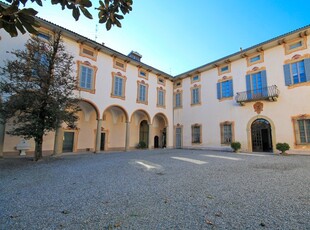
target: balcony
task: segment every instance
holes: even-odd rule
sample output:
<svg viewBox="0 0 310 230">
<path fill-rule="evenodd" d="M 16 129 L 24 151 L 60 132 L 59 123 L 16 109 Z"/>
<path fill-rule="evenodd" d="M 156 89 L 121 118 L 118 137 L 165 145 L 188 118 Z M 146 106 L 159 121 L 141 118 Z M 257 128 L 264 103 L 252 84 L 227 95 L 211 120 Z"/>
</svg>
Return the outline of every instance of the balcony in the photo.
<svg viewBox="0 0 310 230">
<path fill-rule="evenodd" d="M 276 101 L 280 93 L 276 85 L 271 85 L 273 86 L 264 87 L 264 88 L 247 91 L 242 92 L 238 92 L 235 98 L 236 102 L 240 104 L 240 105 L 244 105 L 245 102 L 255 101 L 259 100 L 263 100 Z"/>
</svg>

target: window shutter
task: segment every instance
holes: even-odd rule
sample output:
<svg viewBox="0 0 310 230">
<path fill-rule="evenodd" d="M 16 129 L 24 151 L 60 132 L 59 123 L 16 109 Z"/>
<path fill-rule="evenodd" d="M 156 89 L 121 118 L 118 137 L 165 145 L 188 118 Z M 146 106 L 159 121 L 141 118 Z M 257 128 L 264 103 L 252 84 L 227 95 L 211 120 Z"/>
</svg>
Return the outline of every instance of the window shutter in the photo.
<svg viewBox="0 0 310 230">
<path fill-rule="evenodd" d="M 246 85 L 247 95 L 247 99 L 251 99 L 252 98 L 251 89 L 251 77 L 248 73 L 248 75 L 246 75 Z"/>
<path fill-rule="evenodd" d="M 219 81 L 217 84 L 217 99 L 221 99 L 221 84 Z"/>
<path fill-rule="evenodd" d="M 234 94 L 233 91 L 233 80 L 231 80 L 230 79 L 229 84 L 230 92 L 229 90 L 230 93 L 231 98 Z"/>
<path fill-rule="evenodd" d="M 285 64 L 283 67 L 284 71 L 285 83 L 286 86 L 288 86 L 292 84 L 290 69 L 290 64 Z"/>
<path fill-rule="evenodd" d="M 264 71 L 261 71 L 261 75 L 262 87 L 262 92 L 263 96 L 268 96 L 267 79 L 266 70 L 262 70 Z"/>
<path fill-rule="evenodd" d="M 306 77 L 307 81 L 310 81 L 310 59 L 308 58 L 309 59 L 304 59 L 304 64 Z"/>
</svg>

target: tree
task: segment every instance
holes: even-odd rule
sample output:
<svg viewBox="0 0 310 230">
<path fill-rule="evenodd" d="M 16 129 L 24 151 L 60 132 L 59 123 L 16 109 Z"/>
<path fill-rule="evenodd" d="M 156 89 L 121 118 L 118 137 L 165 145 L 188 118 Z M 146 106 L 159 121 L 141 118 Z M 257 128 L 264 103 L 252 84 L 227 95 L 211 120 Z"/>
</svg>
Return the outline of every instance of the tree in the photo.
<svg viewBox="0 0 310 230">
<path fill-rule="evenodd" d="M 26 29 L 30 33 L 37 33 L 36 27 L 40 26 L 39 22 L 36 20 L 35 16 L 38 12 L 31 8 L 26 8 L 20 9 L 21 3 L 25 7 L 28 0 L 6 0 L 10 5 L 0 5 L 0 29 L 2 28 L 6 31 L 13 37 L 18 35 L 17 29 L 23 34 L 26 33 Z M 110 30 L 112 25 L 117 25 L 115 26 L 121 27 L 120 20 L 124 18 L 123 16 L 131 11 L 133 2 L 132 0 L 105 0 L 103 1 L 99 0 L 99 7 L 94 8 L 99 11 L 98 14 L 99 23 L 106 25 L 106 29 Z M 92 5 L 91 0 L 50 0 L 53 5 L 61 4 L 62 10 L 66 9 L 72 10 L 72 14 L 76 21 L 78 20 L 81 12 L 89 19 L 93 19 L 92 15 L 90 14 L 88 10 Z M 30 0 L 32 2 L 36 2 L 39 6 L 43 6 L 42 1 L 40 0 Z M 123 15 L 119 14 L 120 10 Z"/>
<path fill-rule="evenodd" d="M 17 50 L 10 53 L 14 55 L 15 60 L 7 60 L 2 68 L 0 68 L 0 91 L 9 96 L 0 103 L 0 120 L 12 122 L 12 128 L 6 132 L 11 135 L 21 136 L 27 139 L 34 138 L 35 144 L 35 149 L 34 160 L 42 159 L 42 148 L 43 138 L 48 132 L 56 130 L 63 122 L 67 123 L 69 127 L 73 127 L 78 118 L 76 114 L 79 109 L 77 105 L 79 100 L 73 93 L 77 86 L 76 79 L 73 74 L 73 56 L 67 53 L 61 38 L 60 32 L 58 32 L 47 42 L 35 37 L 31 38 L 27 41 L 25 50 Z"/>
</svg>

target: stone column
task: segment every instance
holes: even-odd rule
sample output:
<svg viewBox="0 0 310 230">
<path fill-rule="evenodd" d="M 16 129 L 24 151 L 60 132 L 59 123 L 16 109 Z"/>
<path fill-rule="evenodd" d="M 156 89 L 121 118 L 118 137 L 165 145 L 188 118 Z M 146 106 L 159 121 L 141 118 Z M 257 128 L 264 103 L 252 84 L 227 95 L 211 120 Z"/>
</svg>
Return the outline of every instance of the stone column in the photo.
<svg viewBox="0 0 310 230">
<path fill-rule="evenodd" d="M 152 124 L 149 124 L 149 129 L 148 144 L 148 149 L 152 149 L 152 144 L 153 140 L 152 139 L 153 133 L 153 129 Z"/>
<path fill-rule="evenodd" d="M 126 131 L 125 142 L 125 151 L 128 151 L 129 150 L 130 138 L 130 122 L 126 122 L 126 129 L 125 133 Z"/>
<path fill-rule="evenodd" d="M 95 153 L 96 153 L 100 152 L 101 136 L 101 135 L 102 119 L 98 119 L 97 121 L 97 125 L 96 140 Z"/>
<path fill-rule="evenodd" d="M 0 123 L 0 158 L 1 158 L 3 157 L 4 145 L 5 127 L 5 124 Z"/>
<path fill-rule="evenodd" d="M 57 155 L 61 153 L 62 153 L 62 149 L 63 137 L 63 131 L 61 126 L 57 128 L 55 132 L 54 145 L 53 155 Z"/>
<path fill-rule="evenodd" d="M 171 147 L 169 140 L 170 142 L 169 135 L 170 135 L 168 126 L 166 126 L 166 148 L 168 148 L 168 145 L 170 149 L 173 145 L 173 142 Z"/>
</svg>

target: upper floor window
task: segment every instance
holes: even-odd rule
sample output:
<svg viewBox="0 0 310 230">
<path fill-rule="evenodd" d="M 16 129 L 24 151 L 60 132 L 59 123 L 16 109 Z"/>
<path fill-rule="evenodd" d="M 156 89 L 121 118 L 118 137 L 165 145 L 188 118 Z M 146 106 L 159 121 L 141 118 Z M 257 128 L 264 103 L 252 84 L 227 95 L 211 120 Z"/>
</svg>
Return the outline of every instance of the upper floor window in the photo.
<svg viewBox="0 0 310 230">
<path fill-rule="evenodd" d="M 182 106 L 182 91 L 179 91 L 178 89 L 178 91 L 174 93 L 174 108 L 181 108 Z"/>
<path fill-rule="evenodd" d="M 121 99 L 125 99 L 125 91 L 126 77 L 121 75 L 120 73 L 112 73 L 112 88 L 111 97 L 119 98 Z"/>
<path fill-rule="evenodd" d="M 284 67 L 285 85 L 289 86 L 292 85 L 310 81 L 310 59 L 305 59 L 303 60 L 286 64 L 285 63 Z"/>
<path fill-rule="evenodd" d="M 201 142 L 201 125 L 197 124 L 193 125 L 192 124 L 191 130 L 192 128 L 192 143 L 195 144 L 200 144 Z"/>
<path fill-rule="evenodd" d="M 141 68 L 139 68 L 138 71 L 139 74 L 137 75 L 142 78 L 148 79 L 148 72 L 145 70 Z"/>
<path fill-rule="evenodd" d="M 217 83 L 217 99 L 229 98 L 233 97 L 233 82 L 231 78 L 230 80 L 222 81 Z"/>
<path fill-rule="evenodd" d="M 266 70 L 261 70 L 263 71 L 256 72 L 249 74 L 246 75 L 246 79 L 247 95 L 247 99 L 253 99 L 260 98 L 264 97 L 268 95 L 267 80 Z"/>
<path fill-rule="evenodd" d="M 148 103 L 148 83 L 147 85 L 144 81 L 140 82 L 138 80 L 137 84 L 138 88 L 137 97 L 137 103 L 141 103 L 146 104 Z"/>
<path fill-rule="evenodd" d="M 158 77 L 158 84 L 165 85 L 165 79 L 160 77 Z"/>
<path fill-rule="evenodd" d="M 157 88 L 157 106 L 160 107 L 165 107 L 165 90 L 161 87 L 159 88 Z"/>
<path fill-rule="evenodd" d="M 230 63 L 228 64 L 222 65 L 218 67 L 218 75 L 221 75 L 222 74 L 231 72 L 231 64 Z"/>
<path fill-rule="evenodd" d="M 248 58 L 247 56 L 247 66 L 250 66 L 254 64 L 260 63 L 264 61 L 264 54 L 262 50 L 261 52 L 257 53 L 254 54 L 249 56 Z"/>
<path fill-rule="evenodd" d="M 201 103 L 200 90 L 200 86 L 195 86 L 191 88 L 191 105 L 197 105 Z"/>
<path fill-rule="evenodd" d="M 191 83 L 198 82 L 200 81 L 200 74 L 197 74 L 191 77 Z"/>
<path fill-rule="evenodd" d="M 49 33 L 41 32 L 39 31 L 37 35 L 38 37 L 38 38 L 48 41 L 51 39 L 51 35 L 47 34 Z"/>
<path fill-rule="evenodd" d="M 307 48 L 306 37 L 302 38 L 300 38 L 294 39 L 284 44 L 285 50 L 285 54 L 289 54 L 299 50 L 302 50 Z"/>
<path fill-rule="evenodd" d="M 80 47 L 80 56 L 86 57 L 92 59 L 92 60 L 96 60 L 97 59 L 97 55 L 98 51 L 97 51 L 92 48 L 81 44 Z"/>
<path fill-rule="evenodd" d="M 177 88 L 182 87 L 182 81 L 180 80 L 175 82 L 174 83 L 174 88 Z"/>
<path fill-rule="evenodd" d="M 308 145 L 310 148 L 310 115 L 302 115 L 293 118 L 293 123 L 295 131 L 295 136 L 296 144 L 299 145 Z"/>
<path fill-rule="evenodd" d="M 118 69 L 119 69 L 125 72 L 126 70 L 126 62 L 120 59 L 116 58 L 114 58 L 113 63 L 113 68 Z"/>
<path fill-rule="evenodd" d="M 95 79 L 97 68 L 98 67 L 92 66 L 91 66 L 89 62 L 85 62 L 83 63 L 79 61 L 78 62 L 78 71 L 79 69 L 78 76 L 78 85 L 79 90 L 87 91 L 91 93 L 95 93 Z"/>
</svg>

